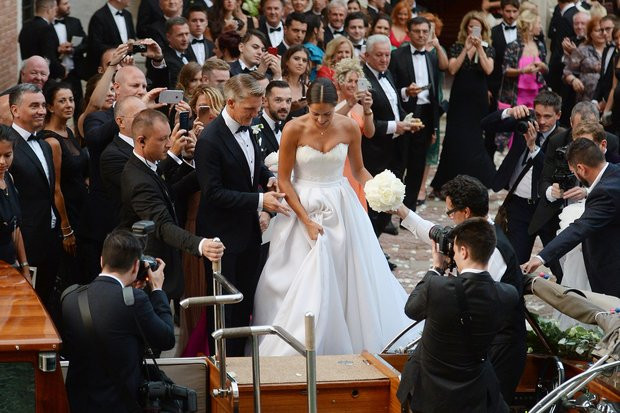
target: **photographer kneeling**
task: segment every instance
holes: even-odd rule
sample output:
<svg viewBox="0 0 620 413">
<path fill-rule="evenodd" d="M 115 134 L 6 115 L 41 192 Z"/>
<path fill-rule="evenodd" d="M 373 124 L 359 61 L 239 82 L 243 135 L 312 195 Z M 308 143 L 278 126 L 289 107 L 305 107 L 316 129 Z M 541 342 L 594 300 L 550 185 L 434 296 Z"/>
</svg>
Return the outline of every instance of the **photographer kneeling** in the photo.
<svg viewBox="0 0 620 413">
<path fill-rule="evenodd" d="M 101 259 L 102 273 L 88 286 L 76 288 L 71 286 L 63 293 L 62 306 L 65 348 L 70 362 L 66 379 L 66 387 L 72 412 L 127 412 L 136 407 L 138 399 L 138 389 L 144 380 L 141 369 L 145 346 L 143 335 L 149 345 L 159 350 L 171 349 L 175 343 L 173 320 L 166 293 L 162 290 L 165 264 L 161 259 L 157 259 L 159 266 L 156 271 L 147 270 L 150 293 L 133 287 L 134 306 L 126 306 L 123 290 L 126 286 L 144 284 L 144 282 L 136 282 L 142 254 L 142 243 L 128 231 L 116 230 L 109 234 L 104 241 Z M 93 326 L 88 328 L 88 317 L 84 317 L 86 308 L 90 311 Z"/>
<path fill-rule="evenodd" d="M 426 321 L 420 342 L 402 372 L 402 379 L 397 394 L 404 408 L 409 408 L 415 412 L 471 412 L 475 411 L 498 412 L 507 412 L 508 408 L 501 395 L 500 385 L 487 356 L 494 338 L 503 324 L 510 321 L 511 314 L 520 309 L 519 295 L 513 286 L 494 282 L 487 270 L 489 260 L 494 251 L 496 240 L 495 231 L 485 218 L 469 218 L 458 225 L 452 230 L 454 259 L 459 272 L 458 277 L 445 277 L 441 275 L 446 258 L 438 252 L 437 244 L 433 243 L 433 267 L 412 292 L 405 307 L 405 313 L 413 319 Z"/>
</svg>

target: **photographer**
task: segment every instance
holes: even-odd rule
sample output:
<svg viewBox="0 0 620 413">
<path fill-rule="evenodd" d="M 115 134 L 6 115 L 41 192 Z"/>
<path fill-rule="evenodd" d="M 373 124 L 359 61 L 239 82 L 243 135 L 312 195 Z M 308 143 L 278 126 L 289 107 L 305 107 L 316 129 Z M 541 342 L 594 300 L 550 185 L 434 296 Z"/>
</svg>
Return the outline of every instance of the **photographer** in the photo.
<svg viewBox="0 0 620 413">
<path fill-rule="evenodd" d="M 528 227 L 533 216 L 540 198 L 538 191 L 538 184 L 548 143 L 551 138 L 564 131 L 557 123 L 561 114 L 561 99 L 556 93 L 544 90 L 535 97 L 533 111 L 522 105 L 492 113 L 481 121 L 482 126 L 486 131 L 501 132 L 514 132 L 512 146 L 497 171 L 493 180 L 492 188 L 496 193 L 506 188 L 509 192 L 503 205 L 507 219 L 507 236 L 515 251 L 520 265 L 529 259 L 537 234 L 545 246 L 555 235 L 557 228 L 542 227 L 534 234 L 528 233 Z M 551 267 L 556 277 L 561 278 L 561 267 L 555 261 Z"/>
<path fill-rule="evenodd" d="M 420 342 L 402 372 L 402 379 L 397 395 L 404 407 L 416 412 L 445 411 L 468 411 L 507 412 L 508 408 L 501 395 L 499 383 L 487 355 L 500 326 L 510 321 L 511 314 L 521 310 L 519 295 L 513 286 L 494 282 L 487 270 L 489 260 L 495 248 L 495 231 L 486 219 L 478 217 L 465 220 L 454 228 L 453 258 L 460 272 L 458 277 L 441 277 L 445 257 L 438 252 L 437 244 L 433 243 L 433 259 L 434 269 L 429 270 L 422 281 L 415 287 L 406 304 L 405 312 L 411 319 L 427 319 Z"/>
<path fill-rule="evenodd" d="M 165 262 L 158 258 L 159 268 L 154 272 L 148 269 L 148 283 L 151 293 L 133 287 L 134 304 L 131 308 L 124 303 L 123 288 L 132 285 L 137 286 L 136 278 L 139 270 L 142 247 L 140 241 L 132 234 L 123 230 L 116 230 L 109 234 L 104 241 L 101 259 L 102 272 L 87 288 L 88 306 L 92 319 L 92 331 L 88 330 L 83 321 L 79 300 L 80 294 L 86 287 L 76 289 L 72 287 L 63 293 L 62 309 L 64 328 L 63 342 L 70 362 L 65 383 L 72 412 L 129 412 L 129 405 L 122 395 L 126 390 L 136 403 L 138 399 L 138 388 L 143 382 L 141 367 L 144 351 L 141 329 L 149 345 L 163 351 L 174 347 L 175 340 L 172 316 L 167 297 L 163 290 Z"/>
<path fill-rule="evenodd" d="M 504 400 L 510 403 L 524 367 L 526 358 L 525 327 L 524 312 L 516 311 L 509 322 L 502 326 L 494 341 L 489 353 L 489 358 L 499 379 Z M 470 218 L 476 217 L 488 219 L 488 190 L 475 178 L 463 175 L 459 175 L 445 184 L 442 188 L 442 192 L 446 197 L 446 214 L 457 225 Z M 523 286 L 522 274 L 513 249 L 508 240 L 500 228 L 495 225 L 496 245 L 488 262 L 488 270 L 493 280 L 512 285 L 519 292 L 521 303 Z M 401 224 L 424 242 L 430 245 L 432 241 L 430 235 L 431 230 L 436 234 L 440 233 L 438 226 L 433 223 L 422 218 L 414 212 L 402 205 L 396 212 L 402 220 Z M 448 233 L 451 227 L 445 227 L 442 232 Z"/>
</svg>

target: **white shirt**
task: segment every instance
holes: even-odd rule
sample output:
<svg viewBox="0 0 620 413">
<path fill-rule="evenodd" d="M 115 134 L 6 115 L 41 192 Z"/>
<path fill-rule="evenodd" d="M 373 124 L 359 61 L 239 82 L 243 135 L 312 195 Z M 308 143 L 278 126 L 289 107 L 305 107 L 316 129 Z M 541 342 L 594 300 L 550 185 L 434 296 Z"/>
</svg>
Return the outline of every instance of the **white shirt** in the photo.
<svg viewBox="0 0 620 413">
<path fill-rule="evenodd" d="M 203 43 L 192 43 L 193 39 L 199 40 L 203 40 L 204 43 L 204 36 L 201 38 L 196 38 L 190 35 L 190 46 L 192 49 L 196 58 L 197 63 L 198 63 L 203 66 L 206 56 L 205 55 L 205 44 Z"/>
<path fill-rule="evenodd" d="M 340 29 L 335 28 L 330 24 L 328 24 L 328 27 L 331 32 L 332 33 L 334 38 L 344 35 L 340 33 L 336 33 L 336 31 L 344 33 L 344 27 L 338 28 Z"/>
<path fill-rule="evenodd" d="M 174 50 L 177 55 L 180 59 L 184 65 L 188 63 L 189 62 L 188 60 L 183 53 L 176 50 Z"/>
<path fill-rule="evenodd" d="M 55 22 L 53 26 L 58 38 L 60 44 L 68 42 L 68 37 L 65 23 Z M 74 69 L 74 64 L 72 56 L 68 54 L 64 54 L 66 55 L 62 55 L 62 63 L 68 73 Z"/>
<path fill-rule="evenodd" d="M 270 42 L 270 43 L 273 47 L 277 47 L 283 40 L 283 25 L 281 21 L 278 26 L 274 27 L 270 26 L 269 23 L 266 23 L 267 32 Z M 279 29 L 277 28 L 281 29 L 278 31 L 270 31 L 270 29 Z"/>
<path fill-rule="evenodd" d="M 416 238 L 431 246 L 432 242 L 429 236 L 429 231 L 435 224 L 420 217 L 417 213 L 410 211 L 406 218 L 400 224 L 416 236 Z M 507 269 L 507 265 L 499 250 L 495 248 L 491 257 L 488 263 L 488 271 L 493 279 L 496 281 L 500 281 Z"/>
<path fill-rule="evenodd" d="M 252 143 L 249 130 L 237 133 L 238 129 L 241 125 L 231 117 L 226 106 L 222 112 L 222 116 L 225 123 L 231 132 L 245 156 L 249 169 L 251 180 L 251 182 L 254 182 L 254 176 L 255 156 L 253 143 Z M 262 212 L 263 200 L 263 194 L 259 192 L 259 201 L 257 207 L 258 212 Z"/>
<path fill-rule="evenodd" d="M 134 148 L 134 142 L 132 138 L 121 133 L 118 134 L 118 135 L 121 140 L 122 140 L 133 148 Z"/>
<path fill-rule="evenodd" d="M 367 66 L 373 74 L 377 79 L 379 83 L 387 97 L 394 115 L 395 121 L 388 121 L 388 125 L 387 127 L 386 134 L 393 134 L 396 130 L 396 124 L 400 119 L 400 115 L 398 107 L 398 97 L 392 85 L 386 77 L 379 79 L 379 72 L 368 65 Z"/>
<path fill-rule="evenodd" d="M 102 273 L 100 273 L 99 276 L 111 278 L 115 280 L 120 284 L 123 289 L 125 286 L 121 280 L 115 276 L 110 274 Z"/>
<path fill-rule="evenodd" d="M 606 162 L 604 167 L 601 170 L 589 188 L 587 188 L 588 194 L 590 193 L 599 182 L 601 180 L 602 176 L 610 163 Z"/>
<path fill-rule="evenodd" d="M 246 68 L 251 71 L 253 71 L 257 70 L 257 66 L 256 65 L 252 67 L 247 66 L 241 59 L 238 59 L 238 61 L 240 64 L 241 69 L 242 71 L 246 69 Z"/>
<path fill-rule="evenodd" d="M 126 43 L 128 40 L 128 34 L 126 22 L 124 16 L 115 14 L 119 11 L 123 11 L 113 7 L 109 2 L 107 4 L 113 17 L 123 43 Z"/>
<path fill-rule="evenodd" d="M 271 118 L 267 112 L 263 112 L 263 117 L 271 129 L 279 145 L 281 140 L 281 136 L 282 134 L 281 130 L 275 131 L 276 123 L 276 121 Z"/>
<path fill-rule="evenodd" d="M 508 24 L 502 21 L 501 25 L 502 25 L 503 32 L 506 44 L 508 44 L 514 41 L 516 41 L 517 37 L 517 34 L 516 23 L 512 24 L 514 25 L 508 25 Z M 508 30 L 507 31 L 506 26 L 512 27 L 516 27 L 514 29 L 510 29 Z"/>
<path fill-rule="evenodd" d="M 415 79 L 416 86 L 425 86 L 430 83 L 427 64 L 425 55 L 419 55 L 421 54 L 414 55 L 414 52 L 418 50 L 412 45 L 410 45 L 412 56 L 412 60 L 416 81 Z M 417 105 L 430 104 L 430 93 L 428 89 L 421 92 L 417 95 Z M 406 94 L 406 87 L 401 88 L 401 97 L 404 102 L 408 102 L 410 97 Z"/>
<path fill-rule="evenodd" d="M 40 144 L 37 140 L 27 140 L 32 134 L 19 126 L 13 122 L 12 127 L 24 140 L 31 148 L 37 157 L 44 171 L 49 184 L 51 187 L 50 177 L 50 173 L 47 162 Z M 53 210 L 53 206 L 51 206 L 51 228 L 54 228 L 56 225 L 56 217 Z M 60 177 L 56 177 L 56 179 L 60 179 Z"/>
</svg>

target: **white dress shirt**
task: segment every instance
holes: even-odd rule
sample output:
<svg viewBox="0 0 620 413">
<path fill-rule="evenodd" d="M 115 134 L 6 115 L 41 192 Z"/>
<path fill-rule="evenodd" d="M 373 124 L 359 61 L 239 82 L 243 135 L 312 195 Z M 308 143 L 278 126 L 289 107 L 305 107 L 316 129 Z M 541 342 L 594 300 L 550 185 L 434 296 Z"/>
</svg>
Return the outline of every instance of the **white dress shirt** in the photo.
<svg viewBox="0 0 620 413">
<path fill-rule="evenodd" d="M 205 42 L 204 36 L 200 38 L 196 38 L 190 35 L 190 47 L 191 47 L 196 58 L 197 63 L 201 65 L 203 65 L 206 57 L 205 54 L 205 46 L 204 42 Z M 191 43 L 194 39 L 203 41 L 203 43 Z"/>
<path fill-rule="evenodd" d="M 605 162 L 605 164 L 591 185 L 587 188 L 588 194 L 591 193 L 594 188 L 600 181 L 603 175 L 609 164 L 608 162 Z"/>
<path fill-rule="evenodd" d="M 412 45 L 410 45 L 412 56 L 412 60 L 415 76 L 415 82 L 417 86 L 427 86 L 430 82 L 426 57 L 424 54 L 414 54 L 417 49 Z M 421 91 L 417 96 L 417 105 L 430 104 L 430 91 L 428 90 Z M 410 97 L 406 94 L 406 86 L 401 89 L 401 97 L 404 102 L 408 102 Z M 420 51 L 425 51 L 424 49 Z"/>
<path fill-rule="evenodd" d="M 37 140 L 27 140 L 32 134 L 19 126 L 13 122 L 12 127 L 24 140 L 31 148 L 37 157 L 45 173 L 48 182 L 51 188 L 50 173 L 47 162 L 40 144 Z M 54 228 L 56 225 L 56 217 L 53 210 L 53 205 L 51 208 L 51 228 Z M 56 179 L 60 179 L 60 177 L 56 177 Z"/>
<path fill-rule="evenodd" d="M 501 25 L 502 25 L 503 32 L 506 44 L 508 44 L 514 41 L 516 41 L 517 37 L 517 34 L 516 23 L 513 23 L 513 25 L 509 25 L 506 23 L 502 21 Z M 514 29 L 506 29 L 507 25 L 509 27 L 514 27 Z"/>
<path fill-rule="evenodd" d="M 133 148 L 134 148 L 134 140 L 130 137 L 123 134 L 119 132 L 118 137 L 122 140 Z"/>
<path fill-rule="evenodd" d="M 249 71 L 253 71 L 257 70 L 258 66 L 256 65 L 251 67 L 246 65 L 243 61 L 243 60 L 239 58 L 238 61 L 240 64 L 241 69 L 242 71 L 246 69 L 246 67 Z"/>
<path fill-rule="evenodd" d="M 273 27 L 268 24 L 270 23 L 266 23 L 267 33 L 268 36 L 272 47 L 277 47 L 283 40 L 283 25 L 281 21 L 278 26 Z M 272 31 L 269 29 L 277 29 L 275 30 L 277 31 Z"/>
<path fill-rule="evenodd" d="M 395 119 L 394 121 L 388 121 L 388 125 L 387 127 L 386 134 L 391 134 L 395 133 L 396 129 L 396 124 L 400 119 L 400 115 L 398 107 L 398 97 L 396 92 L 394 88 L 390 82 L 386 77 L 379 79 L 379 72 L 368 65 L 367 66 L 371 71 L 378 81 L 380 85 L 387 97 Z"/>
<path fill-rule="evenodd" d="M 128 32 L 126 22 L 124 16 L 115 14 L 118 12 L 123 10 L 118 9 L 114 7 L 108 2 L 107 4 L 113 17 L 123 43 L 126 43 L 128 40 Z"/>
<path fill-rule="evenodd" d="M 263 117 L 271 129 L 278 143 L 278 145 L 280 145 L 281 137 L 282 133 L 281 130 L 275 131 L 276 123 L 276 121 L 272 119 L 266 111 L 263 112 Z"/>
<path fill-rule="evenodd" d="M 60 44 L 68 42 L 68 37 L 65 23 L 58 22 L 54 22 L 53 26 L 58 38 Z M 63 54 L 62 57 L 62 63 L 68 73 L 74 69 L 74 64 L 73 57 L 69 54 Z"/>
<path fill-rule="evenodd" d="M 248 164 L 252 184 L 254 181 L 254 176 L 255 156 L 253 143 L 252 143 L 249 130 L 237 133 L 238 129 L 241 125 L 231 117 L 226 106 L 222 112 L 222 116 L 225 123 L 231 132 L 242 151 Z M 258 212 L 262 212 L 263 202 L 263 194 L 259 192 L 259 201 L 257 207 Z"/>
<path fill-rule="evenodd" d="M 331 32 L 332 33 L 334 38 L 336 38 L 343 35 L 343 34 L 339 33 L 335 33 L 338 32 L 336 31 L 344 33 L 344 27 L 338 28 L 340 29 L 335 28 L 329 24 L 328 23 L 328 27 Z"/>
</svg>

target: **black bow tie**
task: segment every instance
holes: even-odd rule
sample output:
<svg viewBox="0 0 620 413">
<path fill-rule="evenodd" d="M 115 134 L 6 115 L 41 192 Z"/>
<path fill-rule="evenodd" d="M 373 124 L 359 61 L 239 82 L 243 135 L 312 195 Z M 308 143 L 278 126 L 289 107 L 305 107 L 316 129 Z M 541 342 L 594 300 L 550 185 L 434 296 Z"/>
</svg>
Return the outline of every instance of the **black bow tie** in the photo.
<svg viewBox="0 0 620 413">
<path fill-rule="evenodd" d="M 123 12 L 122 11 L 118 11 L 114 14 L 116 15 L 123 16 Z"/>
<path fill-rule="evenodd" d="M 242 125 L 240 126 L 239 127 L 235 133 L 237 134 L 240 133 L 247 131 L 249 131 L 249 127 L 247 126 Z"/>
<path fill-rule="evenodd" d="M 193 39 L 191 43 L 192 45 L 194 44 L 201 43 L 199 44 L 204 44 L 204 40 L 206 39 L 202 38 L 204 39 Z"/>
<path fill-rule="evenodd" d="M 424 49 L 423 51 L 415 50 L 413 53 L 414 57 L 416 55 L 420 55 L 424 56 L 426 53 L 426 52 Z"/>
<path fill-rule="evenodd" d="M 344 34 L 344 30 L 334 30 L 334 32 L 332 33 L 342 35 Z"/>
<path fill-rule="evenodd" d="M 65 22 L 64 18 L 62 19 L 54 19 L 54 24 L 65 24 Z"/>
<path fill-rule="evenodd" d="M 247 74 L 248 74 L 254 71 L 254 70 L 251 69 L 247 67 L 245 68 L 243 68 L 241 72 Z"/>
<path fill-rule="evenodd" d="M 379 80 L 383 78 L 384 78 L 388 79 L 387 78 L 386 72 L 379 72 L 378 74 L 378 78 Z"/>
<path fill-rule="evenodd" d="M 504 24 L 503 25 L 504 30 L 516 30 L 516 26 L 511 26 Z"/>
<path fill-rule="evenodd" d="M 38 141 L 39 139 L 39 137 L 34 134 L 33 134 L 29 136 L 27 140 L 30 141 Z"/>
<path fill-rule="evenodd" d="M 355 44 L 353 45 L 355 49 L 361 50 L 363 45 L 361 44 Z"/>
<path fill-rule="evenodd" d="M 276 134 L 282 130 L 282 123 L 280 122 L 275 122 L 274 130 L 274 134 L 275 132 Z"/>
<path fill-rule="evenodd" d="M 269 33 L 278 32 L 282 31 L 282 27 L 280 26 L 276 28 L 271 28 L 270 26 L 269 30 Z"/>
</svg>

